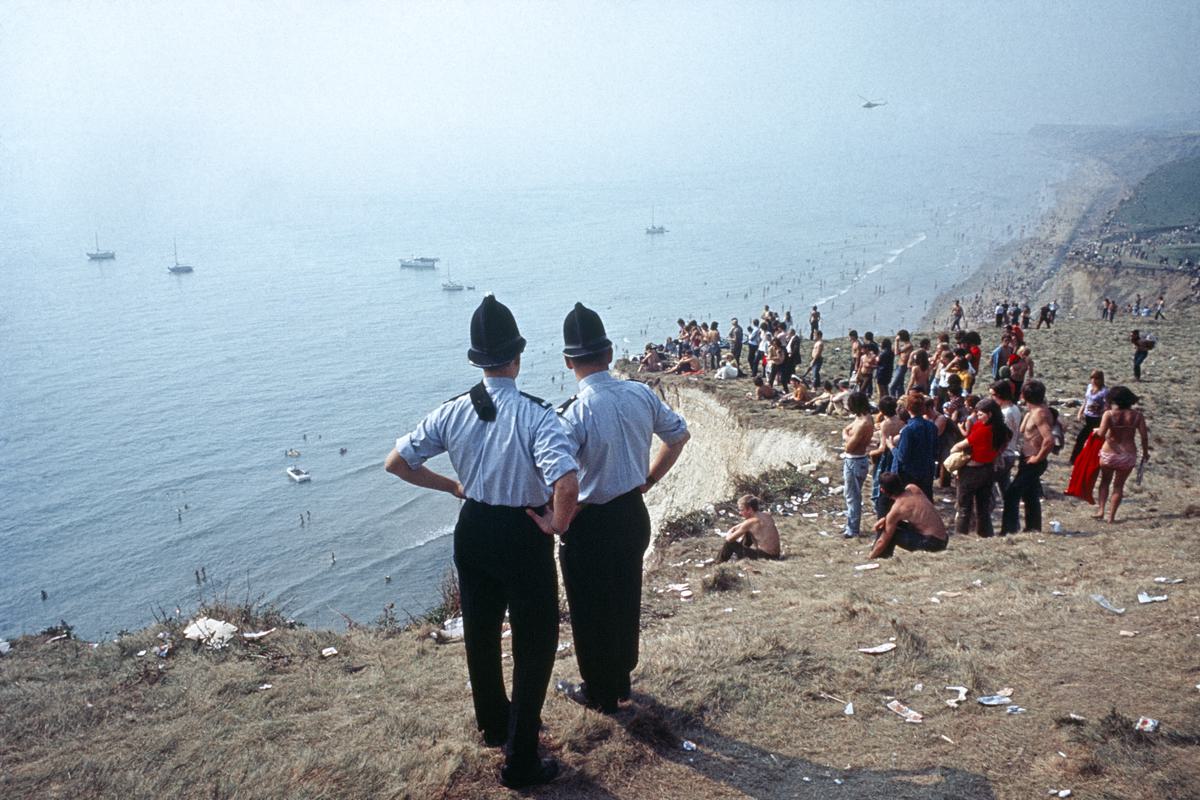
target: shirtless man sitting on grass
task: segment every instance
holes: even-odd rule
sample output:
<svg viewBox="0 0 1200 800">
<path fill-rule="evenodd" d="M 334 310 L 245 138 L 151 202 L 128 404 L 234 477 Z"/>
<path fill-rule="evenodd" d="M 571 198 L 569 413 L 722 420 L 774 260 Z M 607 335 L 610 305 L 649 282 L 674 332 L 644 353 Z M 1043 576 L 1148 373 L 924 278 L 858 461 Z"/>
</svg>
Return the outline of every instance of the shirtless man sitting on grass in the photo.
<svg viewBox="0 0 1200 800">
<path fill-rule="evenodd" d="M 937 510 L 919 486 L 912 484 L 905 486 L 901 478 L 894 472 L 885 472 L 880 477 L 881 492 L 893 500 L 892 506 L 885 517 L 877 522 L 874 527 L 877 537 L 869 558 L 890 558 L 897 546 L 910 551 L 922 550 L 937 552 L 946 549 L 948 538 L 945 524 Z"/>
<path fill-rule="evenodd" d="M 724 535 L 725 541 L 717 558 L 717 563 L 724 563 L 734 556 L 741 558 L 778 560 L 781 555 L 779 534 L 773 518 L 769 513 L 760 510 L 760 502 L 758 497 L 747 494 L 738 499 L 738 510 L 744 521 L 737 524 Z"/>
</svg>

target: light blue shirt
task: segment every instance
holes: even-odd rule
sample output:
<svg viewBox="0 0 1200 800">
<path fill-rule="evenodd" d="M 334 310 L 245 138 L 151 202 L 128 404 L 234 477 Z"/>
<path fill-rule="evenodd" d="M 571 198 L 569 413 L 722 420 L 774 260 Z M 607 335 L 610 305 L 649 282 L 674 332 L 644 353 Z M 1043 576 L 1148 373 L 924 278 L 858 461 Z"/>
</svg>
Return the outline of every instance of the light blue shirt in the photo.
<svg viewBox="0 0 1200 800">
<path fill-rule="evenodd" d="M 592 374 L 580 381 L 580 393 L 561 412 L 564 427 L 579 461 L 580 503 L 603 504 L 642 485 L 648 476 L 652 436 L 656 434 L 669 445 L 687 436 L 687 425 L 683 418 L 671 409 L 645 384 L 635 381 L 620 380 L 606 370 Z"/>
<path fill-rule="evenodd" d="M 497 410 L 496 419 L 490 422 L 480 420 L 467 393 L 446 402 L 425 417 L 415 430 L 397 440 L 395 448 L 413 470 L 435 455 L 447 452 L 467 498 L 491 505 L 518 507 L 536 507 L 546 504 L 552 496 L 552 486 L 559 478 L 578 468 L 573 446 L 566 436 L 553 408 L 521 394 L 513 378 L 485 377 L 483 382 Z"/>
</svg>

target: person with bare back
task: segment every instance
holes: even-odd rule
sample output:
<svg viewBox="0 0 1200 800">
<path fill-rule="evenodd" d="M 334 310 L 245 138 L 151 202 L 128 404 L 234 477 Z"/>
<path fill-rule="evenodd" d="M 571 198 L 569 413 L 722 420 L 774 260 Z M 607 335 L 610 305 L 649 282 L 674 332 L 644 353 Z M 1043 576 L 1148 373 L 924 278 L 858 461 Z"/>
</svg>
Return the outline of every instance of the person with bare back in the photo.
<svg viewBox="0 0 1200 800">
<path fill-rule="evenodd" d="M 868 452 L 874 432 L 874 423 L 868 398 L 862 391 L 854 391 L 848 396 L 846 402 L 847 409 L 854 415 L 854 419 L 844 427 L 842 434 L 844 450 L 841 456 L 843 460 L 843 490 L 847 508 L 846 525 L 843 536 L 847 538 L 856 538 L 860 532 L 863 487 L 870 464 Z"/>
<path fill-rule="evenodd" d="M 738 499 L 738 512 L 744 519 L 724 534 L 725 542 L 717 556 L 717 563 L 723 563 L 734 557 L 742 558 L 778 560 L 781 556 L 781 551 L 779 534 L 773 518 L 768 512 L 761 511 L 759 497 L 747 494 Z"/>
<path fill-rule="evenodd" d="M 1141 437 L 1141 464 L 1149 460 L 1150 450 L 1148 430 L 1145 418 L 1141 411 L 1132 407 L 1138 402 L 1138 397 L 1125 386 L 1114 386 L 1108 392 L 1109 409 L 1104 411 L 1097 434 L 1104 440 L 1100 453 L 1100 485 L 1098 495 L 1099 512 L 1095 519 L 1104 519 L 1106 505 L 1111 497 L 1111 507 L 1108 517 L 1109 522 L 1115 522 L 1116 512 L 1123 498 L 1125 483 L 1134 467 L 1138 465 L 1136 438 Z"/>
</svg>

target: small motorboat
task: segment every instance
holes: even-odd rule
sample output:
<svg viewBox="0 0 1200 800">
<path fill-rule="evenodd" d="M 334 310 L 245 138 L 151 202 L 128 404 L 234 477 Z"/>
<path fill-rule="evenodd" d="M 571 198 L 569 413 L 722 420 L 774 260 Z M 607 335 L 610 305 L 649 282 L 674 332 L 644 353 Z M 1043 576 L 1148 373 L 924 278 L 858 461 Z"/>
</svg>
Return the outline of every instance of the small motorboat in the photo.
<svg viewBox="0 0 1200 800">
<path fill-rule="evenodd" d="M 311 476 L 309 472 L 297 466 L 291 466 L 286 469 L 287 475 L 293 480 L 298 483 L 308 482 L 311 480 Z"/>
<path fill-rule="evenodd" d="M 416 257 L 408 259 L 400 259 L 400 264 L 402 268 L 411 269 L 430 270 L 435 269 L 437 264 L 440 259 L 435 257 Z"/>
<path fill-rule="evenodd" d="M 300 457 L 301 452 L 294 448 L 289 448 L 285 453 L 286 457 L 296 458 Z"/>
</svg>

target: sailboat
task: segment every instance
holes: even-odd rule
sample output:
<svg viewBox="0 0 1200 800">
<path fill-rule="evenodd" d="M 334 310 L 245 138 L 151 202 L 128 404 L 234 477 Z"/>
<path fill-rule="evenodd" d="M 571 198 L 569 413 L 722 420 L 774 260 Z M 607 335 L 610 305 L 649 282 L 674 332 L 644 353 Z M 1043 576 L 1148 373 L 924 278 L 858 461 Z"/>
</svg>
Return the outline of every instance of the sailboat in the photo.
<svg viewBox="0 0 1200 800">
<path fill-rule="evenodd" d="M 664 234 L 668 231 L 663 225 L 655 225 L 654 218 L 654 208 L 652 205 L 652 224 L 645 229 L 645 233 L 649 235 L 659 235 Z"/>
<path fill-rule="evenodd" d="M 98 234 L 97 232 L 95 241 L 96 245 L 96 250 L 93 252 L 87 252 L 88 259 L 96 261 L 101 260 L 111 260 L 115 259 L 115 251 L 104 251 L 100 250 L 98 242 Z"/>
<path fill-rule="evenodd" d="M 178 260 L 177 243 L 173 241 L 174 245 L 175 262 L 173 266 L 168 267 L 169 272 L 175 274 L 181 274 L 192 273 L 194 270 L 193 266 L 184 264 L 180 264 Z"/>
<path fill-rule="evenodd" d="M 446 279 L 442 284 L 442 289 L 445 291 L 463 291 L 465 287 L 461 282 L 456 281 L 451 278 L 449 268 L 447 265 Z"/>
</svg>

